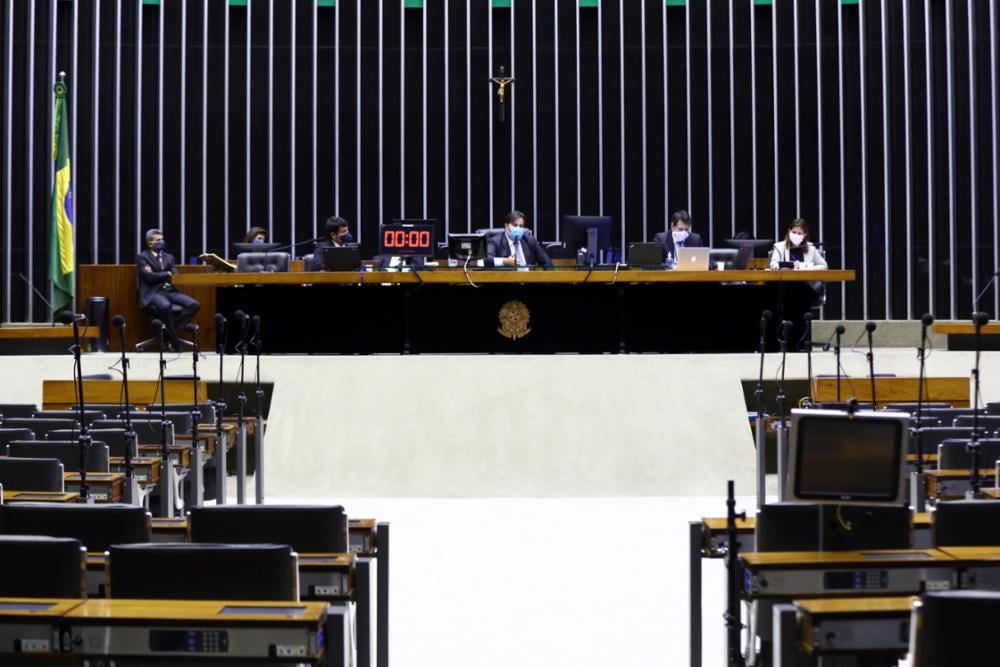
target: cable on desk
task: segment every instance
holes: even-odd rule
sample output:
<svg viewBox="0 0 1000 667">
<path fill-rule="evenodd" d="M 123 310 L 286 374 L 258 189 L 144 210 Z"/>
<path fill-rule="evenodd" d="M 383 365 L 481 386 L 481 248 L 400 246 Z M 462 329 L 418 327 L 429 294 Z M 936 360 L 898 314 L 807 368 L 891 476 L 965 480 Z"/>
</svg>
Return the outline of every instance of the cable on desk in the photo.
<svg viewBox="0 0 1000 667">
<path fill-rule="evenodd" d="M 616 283 L 618 277 L 619 271 L 621 264 L 620 262 L 616 262 L 614 270 L 613 278 L 611 282 L 611 285 L 617 284 Z"/>
<path fill-rule="evenodd" d="M 481 287 L 475 283 L 472 279 L 468 271 L 468 265 L 471 259 L 471 253 L 466 259 L 463 266 L 463 271 L 466 279 L 471 286 L 475 288 Z"/>
</svg>

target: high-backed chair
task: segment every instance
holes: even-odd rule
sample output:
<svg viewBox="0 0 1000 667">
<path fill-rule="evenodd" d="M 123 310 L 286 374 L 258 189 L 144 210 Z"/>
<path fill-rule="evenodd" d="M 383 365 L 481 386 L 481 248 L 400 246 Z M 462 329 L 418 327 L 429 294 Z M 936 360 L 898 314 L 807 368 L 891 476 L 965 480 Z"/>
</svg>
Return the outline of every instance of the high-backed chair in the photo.
<svg viewBox="0 0 1000 667">
<path fill-rule="evenodd" d="M 33 417 L 40 419 L 71 419 L 75 421 L 79 420 L 79 410 L 41 410 L 35 412 Z M 98 419 L 102 419 L 106 418 L 106 414 L 101 410 L 87 406 L 84 411 L 84 417 L 88 425 Z"/>
<path fill-rule="evenodd" d="M 272 272 L 289 272 L 291 256 L 288 252 L 244 252 L 237 255 L 237 271 L 241 273 Z"/>
<path fill-rule="evenodd" d="M 909 412 L 914 415 L 918 408 L 922 406 L 922 410 L 934 408 L 951 408 L 952 404 L 945 402 L 934 402 L 924 401 L 918 406 L 918 402 L 899 402 L 889 403 L 885 405 L 885 409 L 892 410 L 896 410 Z"/>
<path fill-rule="evenodd" d="M 126 444 L 125 429 L 121 428 L 112 429 L 110 428 L 102 428 L 100 429 L 90 429 L 89 432 L 93 440 L 103 442 L 108 445 L 109 452 L 109 456 L 114 457 L 125 457 Z M 78 436 L 79 431 L 75 430 L 61 430 L 50 431 L 48 435 L 51 440 L 72 440 Z M 134 446 L 130 456 L 136 457 L 138 453 L 137 447 Z"/>
<path fill-rule="evenodd" d="M 0 428 L 0 452 L 5 451 L 8 444 L 13 441 L 35 440 L 35 435 L 31 429 L 25 428 Z"/>
<path fill-rule="evenodd" d="M 39 407 L 35 404 L 0 404 L 0 422 L 6 419 L 15 418 L 30 418 Z"/>
<path fill-rule="evenodd" d="M 914 667 L 939 667 L 944 666 L 979 667 L 996 667 L 1000 662 L 1000 648 L 995 637 L 996 619 L 1000 617 L 1000 592 L 962 590 L 924 593 L 914 608 L 911 624 L 910 658 Z"/>
<path fill-rule="evenodd" d="M 954 427 L 966 427 L 971 428 L 975 422 L 978 422 L 978 427 L 981 434 L 985 431 L 994 432 L 1000 428 L 1000 415 L 988 415 L 981 413 L 976 417 L 969 415 L 962 415 L 954 418 Z"/>
<path fill-rule="evenodd" d="M 103 504 L 15 503 L 0 507 L 0 534 L 43 535 L 74 538 L 80 540 L 89 552 L 103 552 L 113 544 L 126 544 L 150 541 L 151 535 L 151 516 L 144 507 L 121 504 Z"/>
<path fill-rule="evenodd" d="M 51 418 L 30 418 L 16 418 L 3 420 L 3 428 L 25 428 L 30 430 L 34 433 L 35 439 L 41 440 L 46 438 L 46 435 L 49 431 L 59 429 L 72 429 L 77 427 L 77 423 L 75 419 Z"/>
<path fill-rule="evenodd" d="M 269 544 L 235 545 L 168 543 L 113 545 L 109 550 L 107 570 L 110 585 L 109 598 L 151 599 L 277 600 L 298 601 L 298 558 L 290 546 Z"/>
<path fill-rule="evenodd" d="M 6 490 L 52 492 L 64 492 L 64 465 L 58 458 L 18 458 L 9 456 L 0 458 L 0 486 Z"/>
<path fill-rule="evenodd" d="M 966 408 L 933 408 L 925 410 L 924 413 L 926 416 L 937 417 L 941 419 L 942 423 L 947 426 L 959 417 L 963 416 L 972 415 L 973 411 L 972 407 Z"/>
<path fill-rule="evenodd" d="M 137 437 L 138 444 L 161 444 L 161 428 L 159 416 L 154 419 L 147 415 L 143 414 L 143 418 L 132 418 L 132 425 Z M 95 421 L 91 426 L 95 429 L 125 429 L 125 420 L 113 419 Z M 175 440 L 173 423 L 169 422 L 167 436 L 167 445 L 173 445 Z"/>
<path fill-rule="evenodd" d="M 183 411 L 173 410 L 168 408 L 165 413 L 165 417 L 167 421 L 173 424 L 173 432 L 175 436 L 189 434 L 191 431 L 193 418 L 190 410 Z M 143 421 L 154 423 L 157 430 L 157 438 L 156 442 L 159 442 L 159 426 L 161 419 L 161 413 L 159 409 L 151 409 L 132 417 L 133 425 Z"/>
<path fill-rule="evenodd" d="M 992 500 L 956 500 L 937 503 L 932 524 L 932 537 L 934 547 L 955 546 L 1000 546 L 1000 501 Z"/>
<path fill-rule="evenodd" d="M 946 426 L 940 427 L 931 427 L 922 429 L 921 436 L 922 447 L 924 455 L 936 452 L 938 447 L 943 441 L 951 439 L 967 439 L 972 437 L 972 428 L 961 428 Z M 908 453 L 916 453 L 916 438 L 911 435 L 908 445 Z"/>
<path fill-rule="evenodd" d="M 190 508 L 189 515 L 191 542 L 252 544 L 263 541 L 290 545 L 297 553 L 346 553 L 348 549 L 348 519 L 342 506 L 249 505 L 222 505 Z"/>
<path fill-rule="evenodd" d="M 967 446 L 970 441 L 969 439 L 944 440 L 938 447 L 938 468 L 943 470 L 950 469 L 967 469 L 971 467 L 971 453 L 967 451 Z M 992 468 L 1000 457 L 1000 439 L 996 438 L 979 439 L 980 455 L 980 468 Z"/>
<path fill-rule="evenodd" d="M 197 405 L 200 415 L 199 420 L 199 424 L 214 424 L 216 420 L 215 404 L 204 402 Z M 167 403 L 166 406 L 168 413 L 192 412 L 195 407 L 193 403 Z M 146 406 L 146 410 L 143 414 L 159 414 L 160 406 L 151 404 Z M 121 415 L 116 413 L 120 418 Z"/>
<path fill-rule="evenodd" d="M 22 458 L 55 458 L 62 462 L 67 472 L 79 472 L 81 468 L 81 455 L 79 443 L 74 441 L 39 441 L 15 441 L 8 444 L 8 456 Z M 98 472 L 105 473 L 110 472 L 109 451 L 106 443 L 94 441 L 89 448 L 87 457 L 86 468 L 88 472 Z"/>
<path fill-rule="evenodd" d="M 120 413 L 124 412 L 125 408 L 125 403 L 86 403 L 86 409 L 98 410 L 104 413 L 108 417 L 116 417 Z M 139 405 L 134 404 L 130 404 L 129 408 L 132 413 L 140 411 Z M 75 410 L 78 406 L 74 405 L 70 408 Z"/>
<path fill-rule="evenodd" d="M 2 535 L 0 539 L 0 571 L 5 573 L 0 579 L 0 597 L 47 598 L 86 598 L 84 582 L 86 563 L 86 553 L 80 540 L 71 538 L 43 536 Z"/>
</svg>

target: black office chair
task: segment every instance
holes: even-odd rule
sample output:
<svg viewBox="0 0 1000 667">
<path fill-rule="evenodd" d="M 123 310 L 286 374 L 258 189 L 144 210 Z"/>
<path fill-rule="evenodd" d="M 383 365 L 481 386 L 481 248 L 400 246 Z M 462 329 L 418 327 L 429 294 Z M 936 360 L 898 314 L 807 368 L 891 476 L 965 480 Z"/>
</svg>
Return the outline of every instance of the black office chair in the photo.
<svg viewBox="0 0 1000 667">
<path fill-rule="evenodd" d="M 132 425 L 137 437 L 137 443 L 141 445 L 152 444 L 160 444 L 162 436 L 161 431 L 161 425 L 159 416 L 153 417 L 144 413 L 141 418 L 132 418 Z M 124 429 L 125 421 L 117 419 L 95 421 L 91 426 L 94 430 L 115 429 Z M 167 439 L 167 445 L 173 445 L 175 441 L 174 434 L 174 424 L 168 420 Z"/>
<path fill-rule="evenodd" d="M 135 348 L 137 352 L 143 352 L 147 347 L 160 345 L 160 337 L 158 333 L 157 335 L 139 342 Z M 158 318 L 158 313 L 155 308 L 148 306 L 140 311 L 152 318 Z M 171 308 L 172 314 L 175 319 L 182 313 L 183 307 L 178 304 L 171 304 Z M 187 349 L 193 348 L 193 342 L 178 336 L 178 342 Z"/>
<path fill-rule="evenodd" d="M 16 441 L 35 440 L 35 434 L 31 429 L 25 428 L 0 428 L 0 452 L 6 451 L 6 448 L 9 442 Z"/>
<path fill-rule="evenodd" d="M 933 547 L 962 546 L 1000 546 L 1000 501 L 992 500 L 955 500 L 938 502 L 935 509 L 932 525 Z"/>
<path fill-rule="evenodd" d="M 981 412 L 977 417 L 970 415 L 962 415 L 954 418 L 954 427 L 965 427 L 972 428 L 974 421 L 978 421 L 978 429 L 981 434 L 987 431 L 994 432 L 1000 428 L 1000 415 L 986 415 Z"/>
<path fill-rule="evenodd" d="M 79 472 L 81 468 L 80 451 L 79 443 L 74 441 L 15 441 L 8 444 L 8 456 L 15 458 L 55 458 L 62 462 L 67 472 Z M 87 462 L 87 472 L 109 473 L 109 450 L 107 444 L 95 441 L 91 443 L 88 453 Z"/>
<path fill-rule="evenodd" d="M 103 442 L 108 445 L 109 456 L 114 457 L 125 457 L 126 443 L 125 431 L 123 428 L 117 429 L 105 429 L 90 429 L 89 433 L 93 440 Z M 61 430 L 50 431 L 48 437 L 53 440 L 71 441 L 76 439 L 79 434 L 78 430 Z M 131 454 L 132 458 L 138 456 L 138 451 L 137 446 L 133 446 Z"/>
<path fill-rule="evenodd" d="M 52 492 L 64 492 L 64 464 L 57 458 L 30 458 L 0 457 L 0 485 L 6 490 Z"/>
<path fill-rule="evenodd" d="M 125 404 L 113 403 L 86 403 L 86 409 L 91 410 L 98 410 L 102 412 L 107 416 L 115 416 L 125 411 Z M 135 404 L 129 404 L 130 413 L 135 413 L 140 411 L 139 406 Z M 74 405 L 70 408 L 75 411 L 78 406 Z"/>
<path fill-rule="evenodd" d="M 77 428 L 77 423 L 75 419 L 38 419 L 33 418 L 20 418 L 8 419 L 3 422 L 4 429 L 28 429 L 33 432 L 35 439 L 41 440 L 46 438 L 47 433 L 52 430 L 61 429 L 70 429 Z"/>
<path fill-rule="evenodd" d="M 165 413 L 166 420 L 172 424 L 174 434 L 187 435 L 191 432 L 193 419 L 190 410 L 172 410 L 169 404 Z M 151 409 L 132 417 L 133 425 L 141 421 L 153 422 L 157 431 L 157 438 L 156 442 L 159 442 L 159 426 L 161 419 L 164 415 L 157 409 L 153 410 Z"/>
<path fill-rule="evenodd" d="M 218 544 L 150 543 L 144 544 L 118 544 L 110 547 L 107 570 L 110 586 L 108 597 L 138 599 L 186 599 L 298 601 L 298 557 L 289 545 L 260 544 L 236 545 Z"/>
<path fill-rule="evenodd" d="M 933 427 L 923 428 L 921 436 L 922 447 L 924 454 L 928 454 L 936 452 L 939 445 L 946 440 L 963 439 L 969 439 L 972 435 L 972 428 L 961 428 L 955 427 L 943 426 L 941 427 Z M 908 453 L 916 454 L 916 440 L 912 433 L 908 445 Z"/>
<path fill-rule="evenodd" d="M 348 518 L 342 506 L 223 505 L 192 508 L 189 512 L 190 540 L 194 543 L 213 543 L 251 544 L 263 541 L 290 545 L 297 553 L 346 553 L 348 549 Z"/>
<path fill-rule="evenodd" d="M 242 252 L 237 257 L 237 271 L 241 273 L 274 272 L 289 272 L 291 256 L 288 252 Z"/>
<path fill-rule="evenodd" d="M 6 419 L 13 418 L 30 418 L 39 407 L 35 404 L 0 404 L 0 422 Z"/>
<path fill-rule="evenodd" d="M 151 514 L 141 506 L 115 504 L 14 503 L 0 507 L 0 534 L 46 535 L 79 539 L 89 552 L 104 552 L 113 544 L 145 543 L 151 539 Z"/>
<path fill-rule="evenodd" d="M 0 597 L 43 598 L 62 598 L 73 599 L 86 597 L 85 579 L 86 565 L 86 553 L 81 542 L 77 539 L 46 536 L 2 535 L 0 539 L 0 570 L 6 574 L 0 578 Z"/>
<path fill-rule="evenodd" d="M 206 403 L 199 403 L 197 407 L 200 413 L 199 424 L 214 424 L 216 420 L 215 404 Z M 168 414 L 173 413 L 187 412 L 190 413 L 194 408 L 194 403 L 167 403 L 166 407 Z M 151 404 L 146 406 L 145 412 L 141 413 L 143 416 L 150 415 L 158 415 L 160 408 L 159 404 Z M 120 418 L 121 414 L 116 413 Z"/>
<path fill-rule="evenodd" d="M 972 408 L 931 408 L 923 411 L 924 416 L 940 418 L 943 425 L 948 425 L 959 426 L 953 422 L 958 418 L 964 416 L 970 416 L 974 413 Z"/>
<path fill-rule="evenodd" d="M 924 593 L 915 607 L 911 627 L 910 657 L 913 667 L 933 667 L 950 666 L 973 667 L 995 667 L 1000 664 L 1000 644 L 996 640 L 996 619 L 1000 617 L 1000 592 L 962 590 L 941 592 Z"/>
<path fill-rule="evenodd" d="M 79 410 L 41 410 L 34 413 L 33 417 L 37 419 L 68 419 L 79 420 Z M 103 419 L 107 417 L 103 411 L 87 406 L 84 411 L 84 417 L 88 425 L 98 419 Z"/>
<path fill-rule="evenodd" d="M 971 454 L 966 450 L 970 439 L 950 439 L 942 442 L 938 447 L 938 469 L 944 470 L 949 469 L 967 469 L 971 467 Z M 978 441 L 980 449 L 980 468 L 992 468 L 1000 457 L 1000 438 L 986 438 Z"/>
<path fill-rule="evenodd" d="M 918 410 L 918 402 L 896 402 L 886 404 L 884 409 L 891 410 L 896 410 L 914 413 Z M 952 408 L 952 404 L 945 402 L 928 402 L 926 401 L 921 404 L 922 408 L 921 411 L 938 408 Z"/>
</svg>

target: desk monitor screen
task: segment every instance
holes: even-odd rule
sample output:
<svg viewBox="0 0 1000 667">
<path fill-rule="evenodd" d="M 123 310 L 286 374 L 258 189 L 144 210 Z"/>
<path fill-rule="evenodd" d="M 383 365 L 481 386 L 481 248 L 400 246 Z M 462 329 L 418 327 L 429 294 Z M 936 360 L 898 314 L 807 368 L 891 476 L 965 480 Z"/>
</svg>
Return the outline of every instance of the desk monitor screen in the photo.
<svg viewBox="0 0 1000 667">
<path fill-rule="evenodd" d="M 332 247 L 320 248 L 317 250 L 323 252 L 323 261 L 322 265 L 324 271 L 358 271 L 362 264 L 360 252 L 357 246 L 346 246 L 342 247 Z"/>
<path fill-rule="evenodd" d="M 587 246 L 588 230 L 593 228 L 597 230 L 597 248 L 592 248 L 588 250 L 597 251 L 606 249 L 612 246 L 612 218 L 603 216 L 579 216 L 563 215 L 561 222 L 561 240 L 569 246 L 575 249 L 579 249 Z"/>
<path fill-rule="evenodd" d="M 380 229 L 378 254 L 385 256 L 422 256 L 426 257 L 433 256 L 435 247 L 435 236 L 436 220 L 397 220 L 390 224 L 382 225 Z"/>
<path fill-rule="evenodd" d="M 909 414 L 861 411 L 851 415 L 843 412 L 820 410 L 792 410 L 788 489 L 789 499 L 793 501 L 834 504 L 884 504 L 897 505 L 904 502 L 905 464 L 909 423 Z"/>
<path fill-rule="evenodd" d="M 486 234 L 448 234 L 448 246 L 449 258 L 457 260 L 474 260 L 486 258 Z"/>
</svg>

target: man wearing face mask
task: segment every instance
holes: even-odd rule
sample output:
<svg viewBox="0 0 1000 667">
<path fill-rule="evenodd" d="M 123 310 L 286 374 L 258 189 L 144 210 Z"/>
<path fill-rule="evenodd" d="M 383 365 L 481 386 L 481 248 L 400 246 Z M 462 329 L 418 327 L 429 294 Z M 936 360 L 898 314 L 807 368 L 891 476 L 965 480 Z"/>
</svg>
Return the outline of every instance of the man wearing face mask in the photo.
<svg viewBox="0 0 1000 667">
<path fill-rule="evenodd" d="M 677 258 L 677 247 L 705 247 L 701 236 L 691 231 L 691 222 L 689 214 L 684 210 L 679 210 L 672 214 L 669 231 L 656 234 L 653 241 L 661 244 L 663 248 L 663 256 L 674 262 Z"/>
<path fill-rule="evenodd" d="M 325 227 L 327 239 L 316 242 L 312 258 L 312 264 L 311 269 L 318 271 L 323 270 L 325 249 L 330 248 L 338 248 L 345 247 L 354 240 L 349 230 L 349 223 L 344 219 L 336 216 L 332 216 L 326 220 Z"/>
<path fill-rule="evenodd" d="M 177 330 L 181 329 L 191 321 L 200 309 L 199 303 L 176 288 L 171 282 L 172 276 L 177 273 L 174 257 L 165 251 L 164 234 L 158 229 L 149 229 L 145 235 L 147 249 L 139 253 L 137 260 L 137 279 L 140 309 L 151 313 L 164 324 L 168 348 L 179 349 Z M 174 303 L 182 308 L 175 318 L 173 311 Z"/>
<path fill-rule="evenodd" d="M 504 233 L 491 235 L 487 241 L 487 259 L 485 263 L 487 267 L 521 267 L 538 265 L 547 268 L 552 268 L 551 260 L 541 245 L 528 230 L 525 225 L 526 215 L 519 211 L 513 211 L 504 216 Z"/>
</svg>

